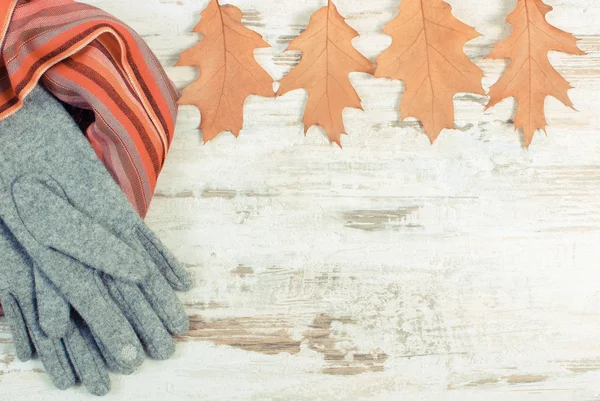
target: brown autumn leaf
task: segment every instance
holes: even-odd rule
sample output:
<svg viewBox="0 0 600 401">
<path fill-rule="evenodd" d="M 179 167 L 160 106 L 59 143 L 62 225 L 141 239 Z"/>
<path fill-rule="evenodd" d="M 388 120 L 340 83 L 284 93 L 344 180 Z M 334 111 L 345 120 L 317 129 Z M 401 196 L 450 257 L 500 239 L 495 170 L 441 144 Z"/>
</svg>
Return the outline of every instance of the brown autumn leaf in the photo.
<svg viewBox="0 0 600 401">
<path fill-rule="evenodd" d="M 403 118 L 414 117 L 421 121 L 425 132 L 433 143 L 443 128 L 454 128 L 454 111 L 453 96 L 460 92 L 469 92 L 485 95 L 481 82 L 484 73 L 463 53 L 463 47 L 466 42 L 480 36 L 473 28 L 457 20 L 451 13 L 451 5 L 441 0 L 402 0 L 399 7 L 400 11 L 399 15 L 384 27 L 383 31 L 392 37 L 392 45 L 378 57 L 375 76 L 403 80 L 406 88 L 400 105 L 400 111 Z"/>
<path fill-rule="evenodd" d="M 579 55 L 586 54 L 577 47 L 575 36 L 550 25 L 544 17 L 553 8 L 538 0 L 518 0 L 516 8 L 506 19 L 514 28 L 510 36 L 496 44 L 492 52 L 486 57 L 491 59 L 506 58 L 511 60 L 510 65 L 498 81 L 490 88 L 488 109 L 507 97 L 516 97 L 518 104 L 515 120 L 515 129 L 522 128 L 526 147 L 530 145 L 534 134 L 537 129 L 545 130 L 547 125 L 544 112 L 544 101 L 547 96 L 553 96 L 567 106 L 574 108 L 567 93 L 572 87 L 551 65 L 546 54 L 552 50 Z"/>
<path fill-rule="evenodd" d="M 273 80 L 256 61 L 253 53 L 255 48 L 270 47 L 259 34 L 241 25 L 242 13 L 240 9 L 232 5 L 219 6 L 217 0 L 211 0 L 206 8 L 201 14 L 201 20 L 192 31 L 204 34 L 202 41 L 181 53 L 177 66 L 197 66 L 201 69 L 199 78 L 184 89 L 178 104 L 195 105 L 203 115 L 200 127 L 203 131 L 203 142 L 211 140 L 223 131 L 230 131 L 237 137 L 243 125 L 243 105 L 246 98 L 252 94 L 268 97 L 274 96 Z"/>
<path fill-rule="evenodd" d="M 353 47 L 351 41 L 359 34 L 347 24 L 333 3 L 329 0 L 328 5 L 316 11 L 311 17 L 307 29 L 290 43 L 286 50 L 298 50 L 304 52 L 301 61 L 280 82 L 278 96 L 302 87 L 308 91 L 308 100 L 303 119 L 306 133 L 313 124 L 321 125 L 327 133 L 330 140 L 341 146 L 340 136 L 346 133 L 342 116 L 343 110 L 347 107 L 362 109 L 359 97 L 350 82 L 349 77 L 350 72 L 373 73 L 373 64 Z"/>
</svg>

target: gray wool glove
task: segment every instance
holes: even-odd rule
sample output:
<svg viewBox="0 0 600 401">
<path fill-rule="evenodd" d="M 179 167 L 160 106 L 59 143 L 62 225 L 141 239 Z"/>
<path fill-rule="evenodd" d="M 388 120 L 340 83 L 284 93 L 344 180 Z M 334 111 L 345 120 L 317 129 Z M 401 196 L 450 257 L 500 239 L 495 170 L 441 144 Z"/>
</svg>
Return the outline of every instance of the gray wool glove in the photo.
<svg viewBox="0 0 600 401">
<path fill-rule="evenodd" d="M 121 373 L 129 373 L 141 364 L 144 358 L 143 347 L 153 358 L 166 359 L 174 353 L 174 341 L 170 336 L 185 333 L 189 324 L 184 309 L 173 290 L 188 290 L 192 282 L 182 266 L 140 219 L 102 164 L 77 126 L 59 102 L 38 84 L 25 99 L 23 108 L 0 123 L 0 216 L 10 232 L 28 254 L 34 267 L 35 295 L 33 306 L 37 312 L 39 327 L 50 339 L 61 339 L 73 332 L 72 308 L 86 325 L 109 367 Z M 10 281 L 4 270 L 15 268 L 9 263 L 0 263 L 0 297 L 7 310 L 9 304 L 21 307 L 19 283 Z M 15 313 L 11 313 L 13 333 L 32 331 L 31 322 L 26 319 L 14 322 Z M 45 277 L 48 285 L 38 285 L 37 276 Z"/>
<path fill-rule="evenodd" d="M 42 330 L 37 322 L 36 301 L 36 285 L 40 291 L 54 291 L 53 287 L 35 266 L 0 219 L 0 254 L 2 258 L 0 269 L 2 282 L 12 283 L 12 293 L 1 293 L 6 315 L 12 331 L 18 357 L 23 361 L 30 360 L 36 350 L 45 368 L 56 387 L 64 390 L 74 385 L 79 381 L 86 386 L 89 392 L 95 395 L 105 395 L 110 390 L 110 382 L 105 364 L 87 326 L 81 322 L 72 322 L 70 330 L 60 339 L 49 338 Z"/>
</svg>

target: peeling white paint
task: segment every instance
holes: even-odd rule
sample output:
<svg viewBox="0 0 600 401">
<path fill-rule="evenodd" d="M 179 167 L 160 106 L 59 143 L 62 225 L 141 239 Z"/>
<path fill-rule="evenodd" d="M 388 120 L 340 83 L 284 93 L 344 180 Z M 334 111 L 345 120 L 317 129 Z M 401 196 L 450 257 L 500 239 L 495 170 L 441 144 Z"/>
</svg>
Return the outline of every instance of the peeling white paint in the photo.
<svg viewBox="0 0 600 401">
<path fill-rule="evenodd" d="M 401 122 L 397 110 L 404 84 L 353 73 L 352 81 L 362 99 L 365 111 L 346 109 L 344 116 L 350 135 L 342 139 L 344 151 L 329 145 L 319 128 L 312 128 L 305 138 L 300 118 L 307 96 L 301 89 L 276 99 L 248 98 L 245 110 L 245 126 L 238 140 L 226 133 L 204 146 L 197 130 L 200 114 L 191 107 L 181 107 L 177 134 L 147 221 L 192 271 L 197 286 L 182 297 L 195 320 L 194 331 L 179 342 L 177 356 L 166 362 L 149 361 L 131 377 L 113 376 L 114 388 L 107 401 L 157 400 L 316 400 L 555 401 L 600 399 L 600 117 L 600 32 L 600 3 L 594 0 L 547 0 L 556 9 L 548 15 L 552 23 L 579 36 L 587 57 L 550 54 L 555 67 L 576 87 L 570 93 L 578 113 L 551 99 L 547 99 L 548 137 L 537 133 L 528 152 L 508 121 L 514 116 L 514 101 L 508 100 L 485 112 L 485 97 L 463 94 L 456 96 L 456 130 L 445 130 L 433 146 L 413 119 Z M 199 74 L 193 68 L 172 68 L 180 51 L 192 45 L 198 36 L 190 32 L 208 0 L 95 0 L 90 2 L 120 17 L 143 35 L 180 88 Z M 298 62 L 298 53 L 282 52 L 324 0 L 229 0 L 247 13 L 244 21 L 275 47 L 255 52 L 258 61 L 278 80 Z M 455 15 L 485 35 L 465 45 L 466 52 L 485 70 L 484 88 L 497 80 L 507 63 L 481 59 L 491 48 L 491 43 L 510 34 L 505 19 L 516 0 L 450 0 Z M 53 389 L 39 362 L 16 362 L 6 323 L 0 320 L 0 400 L 87 400 L 84 388 L 61 393 Z M 340 11 L 361 34 L 354 45 L 372 60 L 389 44 L 389 38 L 378 32 L 396 13 L 397 0 L 336 0 Z"/>
</svg>

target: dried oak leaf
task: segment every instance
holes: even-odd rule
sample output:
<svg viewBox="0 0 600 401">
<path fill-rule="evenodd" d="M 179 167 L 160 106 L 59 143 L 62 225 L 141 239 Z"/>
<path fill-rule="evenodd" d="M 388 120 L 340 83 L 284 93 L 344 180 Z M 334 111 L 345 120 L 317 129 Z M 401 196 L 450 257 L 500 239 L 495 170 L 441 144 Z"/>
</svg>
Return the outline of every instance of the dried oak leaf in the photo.
<svg viewBox="0 0 600 401">
<path fill-rule="evenodd" d="M 311 17 L 307 29 L 290 43 L 286 50 L 298 50 L 304 52 L 301 61 L 281 80 L 278 96 L 302 87 L 308 91 L 308 100 L 303 119 L 306 133 L 313 124 L 321 125 L 327 133 L 330 140 L 341 147 L 340 136 L 346 133 L 341 112 L 347 107 L 362 109 L 360 99 L 349 80 L 349 73 L 354 72 L 373 73 L 373 64 L 353 47 L 351 41 L 359 34 L 347 24 L 332 2 L 328 0 L 328 5 L 316 11 Z"/>
<path fill-rule="evenodd" d="M 466 42 L 480 36 L 473 28 L 457 20 L 451 13 L 451 5 L 441 0 L 401 0 L 399 15 L 384 27 L 383 31 L 392 37 L 392 45 L 378 57 L 375 76 L 403 80 L 406 88 L 400 106 L 400 111 L 403 118 L 414 117 L 421 121 L 425 132 L 433 143 L 443 128 L 454 128 L 454 111 L 453 96 L 460 92 L 470 92 L 485 95 L 482 84 L 483 72 L 463 53 L 463 47 Z"/>
<path fill-rule="evenodd" d="M 491 59 L 506 58 L 511 60 L 510 65 L 498 81 L 490 88 L 488 109 L 507 97 L 516 97 L 518 104 L 514 129 L 523 128 L 526 147 L 530 145 L 534 134 L 537 129 L 545 130 L 547 125 L 544 113 L 544 102 L 546 97 L 550 95 L 558 99 L 564 104 L 573 108 L 567 92 L 573 87 L 551 66 L 547 56 L 549 51 L 554 50 L 572 54 L 581 55 L 585 53 L 578 48 L 574 36 L 551 25 L 546 21 L 545 16 L 553 8 L 538 0 L 518 0 L 516 8 L 506 19 L 514 28 L 510 36 L 496 44 L 492 52 L 486 57 Z"/>
<path fill-rule="evenodd" d="M 204 34 L 202 41 L 181 53 L 177 66 L 197 66 L 201 69 L 199 78 L 184 89 L 178 104 L 195 105 L 203 115 L 200 127 L 203 131 L 203 142 L 211 140 L 223 131 L 230 131 L 237 137 L 243 125 L 243 107 L 245 99 L 252 94 L 268 97 L 274 96 L 273 80 L 256 61 L 253 53 L 256 48 L 269 47 L 259 34 L 241 25 L 242 13 L 240 9 L 232 5 L 219 6 L 217 0 L 211 0 L 206 8 L 201 14 L 201 20 L 192 31 Z"/>
</svg>

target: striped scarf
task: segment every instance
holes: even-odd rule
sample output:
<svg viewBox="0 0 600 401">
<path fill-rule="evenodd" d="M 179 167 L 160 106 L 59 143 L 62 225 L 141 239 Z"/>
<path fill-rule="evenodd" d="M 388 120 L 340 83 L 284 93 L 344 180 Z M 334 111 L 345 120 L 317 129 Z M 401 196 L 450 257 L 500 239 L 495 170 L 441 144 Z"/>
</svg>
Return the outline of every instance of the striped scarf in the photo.
<svg viewBox="0 0 600 401">
<path fill-rule="evenodd" d="M 137 33 L 113 16 L 95 7 L 70 0 L 0 0 L 0 120 L 17 111 L 23 105 L 23 99 L 39 81 L 52 93 L 63 102 L 82 128 L 95 151 L 139 214 L 145 217 L 174 132 L 179 92 L 147 45 Z"/>
</svg>

